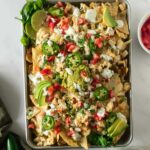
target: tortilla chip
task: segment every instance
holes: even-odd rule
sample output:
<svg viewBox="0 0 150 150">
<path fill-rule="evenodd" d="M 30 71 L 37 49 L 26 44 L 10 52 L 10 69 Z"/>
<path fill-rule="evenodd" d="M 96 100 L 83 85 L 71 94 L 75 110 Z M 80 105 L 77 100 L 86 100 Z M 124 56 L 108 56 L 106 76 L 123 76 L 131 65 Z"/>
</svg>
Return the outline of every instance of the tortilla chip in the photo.
<svg viewBox="0 0 150 150">
<path fill-rule="evenodd" d="M 83 148 L 87 150 L 88 148 L 88 144 L 87 137 L 85 135 L 81 140 L 80 144 Z"/>
<path fill-rule="evenodd" d="M 113 89 L 116 95 L 119 95 L 117 94 L 122 93 L 123 89 L 123 83 L 122 85 L 121 80 L 120 78 L 116 73 L 107 84 L 106 82 L 105 85 L 108 89 Z"/>
<path fill-rule="evenodd" d="M 35 106 L 38 108 L 42 109 L 46 109 L 48 106 L 47 105 L 43 106 L 39 106 L 39 105 L 33 96 L 34 95 L 30 95 L 30 98 L 32 102 L 34 105 Z"/>
<path fill-rule="evenodd" d="M 119 37 L 123 39 L 127 39 L 128 35 L 119 31 L 120 30 L 116 29 L 116 33 Z"/>
<path fill-rule="evenodd" d="M 32 113 L 33 112 L 32 116 L 27 116 L 28 121 L 29 120 L 39 113 L 40 111 L 41 110 L 36 107 L 28 107 L 27 111 L 30 109 L 32 109 Z"/>
<path fill-rule="evenodd" d="M 109 9 L 112 16 L 115 17 L 118 15 L 118 2 L 113 2 L 115 3 L 111 3 L 113 4 L 109 6 Z"/>
<path fill-rule="evenodd" d="M 33 73 L 33 74 L 39 71 L 39 68 L 36 67 L 39 66 L 39 57 L 43 56 L 42 55 L 42 53 L 41 46 L 39 46 L 35 48 L 32 48 L 32 55 L 33 67 L 33 71 L 32 69 Z"/>
<path fill-rule="evenodd" d="M 122 28 L 118 28 L 116 29 L 123 33 L 129 35 L 129 29 L 128 24 L 126 19 L 121 17 L 116 18 L 119 20 L 122 20 L 124 22 L 124 26 Z"/>
<path fill-rule="evenodd" d="M 66 135 L 65 131 L 62 131 L 59 133 L 63 140 L 70 146 L 75 147 L 79 147 L 78 143 L 76 142 L 72 139 Z"/>
</svg>

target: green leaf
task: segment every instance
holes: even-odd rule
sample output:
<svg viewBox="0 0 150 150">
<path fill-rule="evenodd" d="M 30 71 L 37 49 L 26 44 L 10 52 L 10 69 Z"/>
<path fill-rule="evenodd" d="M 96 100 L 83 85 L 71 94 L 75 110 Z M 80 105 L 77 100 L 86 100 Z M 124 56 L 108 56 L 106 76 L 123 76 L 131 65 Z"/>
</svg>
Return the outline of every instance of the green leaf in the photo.
<svg viewBox="0 0 150 150">
<path fill-rule="evenodd" d="M 29 45 L 30 41 L 30 40 L 27 36 L 23 35 L 21 39 L 21 44 L 22 42 L 23 46 L 27 47 Z"/>
</svg>

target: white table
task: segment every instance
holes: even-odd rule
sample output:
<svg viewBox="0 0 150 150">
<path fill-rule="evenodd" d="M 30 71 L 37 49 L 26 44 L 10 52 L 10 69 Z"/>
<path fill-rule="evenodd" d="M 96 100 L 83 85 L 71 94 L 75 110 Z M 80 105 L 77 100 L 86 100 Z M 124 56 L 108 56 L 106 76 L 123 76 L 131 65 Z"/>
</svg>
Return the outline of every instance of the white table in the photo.
<svg viewBox="0 0 150 150">
<path fill-rule="evenodd" d="M 14 19 L 15 16 L 18 16 L 20 10 L 25 1 L 21 0 L 1 0 L 0 9 L 0 96 L 3 100 L 13 120 L 13 124 L 11 128 L 14 132 L 18 133 L 21 137 L 25 138 L 24 121 L 24 112 L 23 91 L 23 70 L 22 47 L 20 43 L 21 31 L 21 23 Z M 131 7 L 132 11 L 131 16 L 133 47 L 133 65 L 132 69 L 133 79 L 133 113 L 134 133 L 134 137 L 132 142 L 129 146 L 139 146 L 143 147 L 148 150 L 150 149 L 150 56 L 142 50 L 137 40 L 137 29 L 140 18 L 147 12 L 150 10 L 150 0 L 129 0 Z"/>
</svg>

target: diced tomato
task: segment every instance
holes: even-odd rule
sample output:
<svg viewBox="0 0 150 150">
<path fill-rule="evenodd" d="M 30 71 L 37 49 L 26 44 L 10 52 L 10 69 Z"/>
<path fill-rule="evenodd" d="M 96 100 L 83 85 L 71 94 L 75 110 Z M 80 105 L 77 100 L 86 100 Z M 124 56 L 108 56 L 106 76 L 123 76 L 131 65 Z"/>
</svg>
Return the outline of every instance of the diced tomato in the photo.
<svg viewBox="0 0 150 150">
<path fill-rule="evenodd" d="M 78 24 L 81 25 L 85 24 L 87 21 L 83 18 L 79 18 L 78 20 Z"/>
<path fill-rule="evenodd" d="M 99 79 L 96 77 L 94 77 L 92 83 L 90 84 L 94 87 L 96 87 L 97 84 L 100 83 L 100 79 Z"/>
<path fill-rule="evenodd" d="M 62 126 L 61 125 L 61 121 L 59 120 L 58 119 L 55 123 L 55 128 Z"/>
<path fill-rule="evenodd" d="M 35 129 L 35 124 L 34 123 L 30 123 L 28 126 L 29 129 Z"/>
<path fill-rule="evenodd" d="M 40 73 L 43 75 L 47 75 L 51 74 L 51 70 L 49 69 L 43 69 L 43 71 L 42 69 Z"/>
<path fill-rule="evenodd" d="M 64 3 L 60 1 L 58 1 L 57 4 L 58 7 L 65 7 L 65 3 Z"/>
<path fill-rule="evenodd" d="M 98 113 L 94 114 L 93 118 L 97 121 L 103 120 L 102 119 L 102 117 L 98 115 L 96 114 Z"/>
<path fill-rule="evenodd" d="M 67 133 L 67 136 L 71 137 L 74 133 L 74 131 L 70 131 L 70 129 Z"/>
<path fill-rule="evenodd" d="M 46 102 L 50 103 L 54 98 L 54 95 L 53 94 L 46 97 Z"/>
<path fill-rule="evenodd" d="M 55 55 L 50 56 L 48 58 L 48 62 L 51 62 L 55 60 Z"/>
<path fill-rule="evenodd" d="M 61 29 L 64 31 L 68 29 L 69 27 L 69 18 L 64 18 L 62 22 Z"/>
<path fill-rule="evenodd" d="M 86 36 L 87 40 L 88 39 L 94 34 L 88 33 L 87 33 Z"/>
<path fill-rule="evenodd" d="M 62 50 L 59 52 L 65 56 L 67 55 L 67 52 L 64 50 Z"/>
<path fill-rule="evenodd" d="M 61 89 L 61 85 L 57 83 L 56 82 L 53 86 L 55 90 L 60 90 Z"/>
<path fill-rule="evenodd" d="M 83 69 L 80 73 L 81 77 L 83 77 L 83 78 L 88 76 L 87 72 L 84 70 Z"/>
<path fill-rule="evenodd" d="M 66 45 L 66 48 L 68 52 L 72 52 L 76 46 L 76 44 L 72 42 L 68 42 Z"/>
<path fill-rule="evenodd" d="M 109 93 L 109 98 L 113 98 L 115 95 L 114 91 L 112 90 L 110 90 Z"/>
<path fill-rule="evenodd" d="M 47 20 L 49 28 L 50 28 L 51 32 L 53 31 L 55 27 L 60 21 L 60 19 L 56 17 L 54 17 L 48 16 L 46 20 Z"/>
<path fill-rule="evenodd" d="M 90 63 L 94 65 L 100 60 L 100 58 L 99 54 L 95 53 L 94 52 L 93 58 Z"/>
<path fill-rule="evenodd" d="M 52 95 L 53 95 L 53 94 L 55 90 L 53 86 L 50 86 L 48 89 L 49 94 Z"/>
<path fill-rule="evenodd" d="M 98 48 L 102 48 L 103 44 L 102 39 L 100 38 L 96 38 L 95 41 L 95 43 Z"/>
<path fill-rule="evenodd" d="M 49 26 L 51 32 L 53 32 L 55 25 L 55 23 L 53 22 L 49 22 L 48 26 Z"/>
<path fill-rule="evenodd" d="M 61 130 L 60 127 L 56 127 L 54 130 L 54 132 L 56 135 L 60 133 Z"/>
<path fill-rule="evenodd" d="M 66 123 L 66 125 L 70 125 L 71 123 L 71 118 L 69 117 L 67 117 L 65 121 Z"/>
<path fill-rule="evenodd" d="M 96 124 L 92 126 L 92 128 L 97 129 L 97 125 Z"/>
<path fill-rule="evenodd" d="M 81 109 L 84 105 L 82 101 L 79 101 L 78 104 L 78 105 Z"/>
</svg>

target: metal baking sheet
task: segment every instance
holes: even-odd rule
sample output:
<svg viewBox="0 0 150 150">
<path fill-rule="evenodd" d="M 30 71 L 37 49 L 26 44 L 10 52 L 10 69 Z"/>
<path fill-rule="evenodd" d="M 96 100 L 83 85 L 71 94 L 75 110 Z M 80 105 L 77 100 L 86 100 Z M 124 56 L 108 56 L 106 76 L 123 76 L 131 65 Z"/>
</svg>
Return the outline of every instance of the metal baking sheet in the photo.
<svg viewBox="0 0 150 150">
<path fill-rule="evenodd" d="M 131 70 L 132 62 L 132 45 L 131 43 L 128 47 L 129 52 L 128 59 L 128 64 L 129 72 L 127 76 L 128 81 L 131 83 L 131 89 L 128 93 L 127 95 L 128 99 L 128 103 L 130 108 L 129 127 L 118 143 L 114 146 L 112 147 L 124 147 L 130 144 L 132 140 L 133 136 L 133 130 L 132 113 L 132 81 L 131 76 L 132 68 Z M 25 124 L 26 136 L 26 140 L 28 144 L 31 148 L 38 149 L 45 149 L 43 150 L 50 149 L 74 149 L 74 147 L 66 146 L 45 146 L 47 147 L 41 146 L 37 146 L 33 141 L 33 135 L 29 129 L 27 127 L 28 122 L 25 115 Z M 28 90 L 29 92 L 28 86 L 28 82 L 27 69 L 28 65 L 27 65 L 25 57 L 26 53 L 26 49 L 24 47 L 23 50 L 24 68 L 24 95 L 25 111 L 26 113 L 26 109 L 29 105 L 29 97 Z M 87 4 L 91 2 L 99 2 L 97 3 L 106 2 L 114 2 L 114 0 L 90 0 L 68 0 L 67 3 L 68 1 L 69 2 L 77 6 L 82 2 L 87 3 Z M 129 2 L 126 0 L 119 0 L 120 2 L 124 1 L 126 3 L 127 7 L 127 17 L 130 33 L 130 37 L 131 35 L 130 20 L 131 14 L 131 10 Z M 98 146 L 91 146 L 90 149 L 94 149 L 99 148 Z M 58 1 L 56 0 L 51 0 L 50 3 L 54 4 Z M 77 147 L 76 149 L 81 149 L 81 147 Z M 62 0 L 62 2 L 65 2 L 67 1 L 65 0 Z"/>
</svg>

